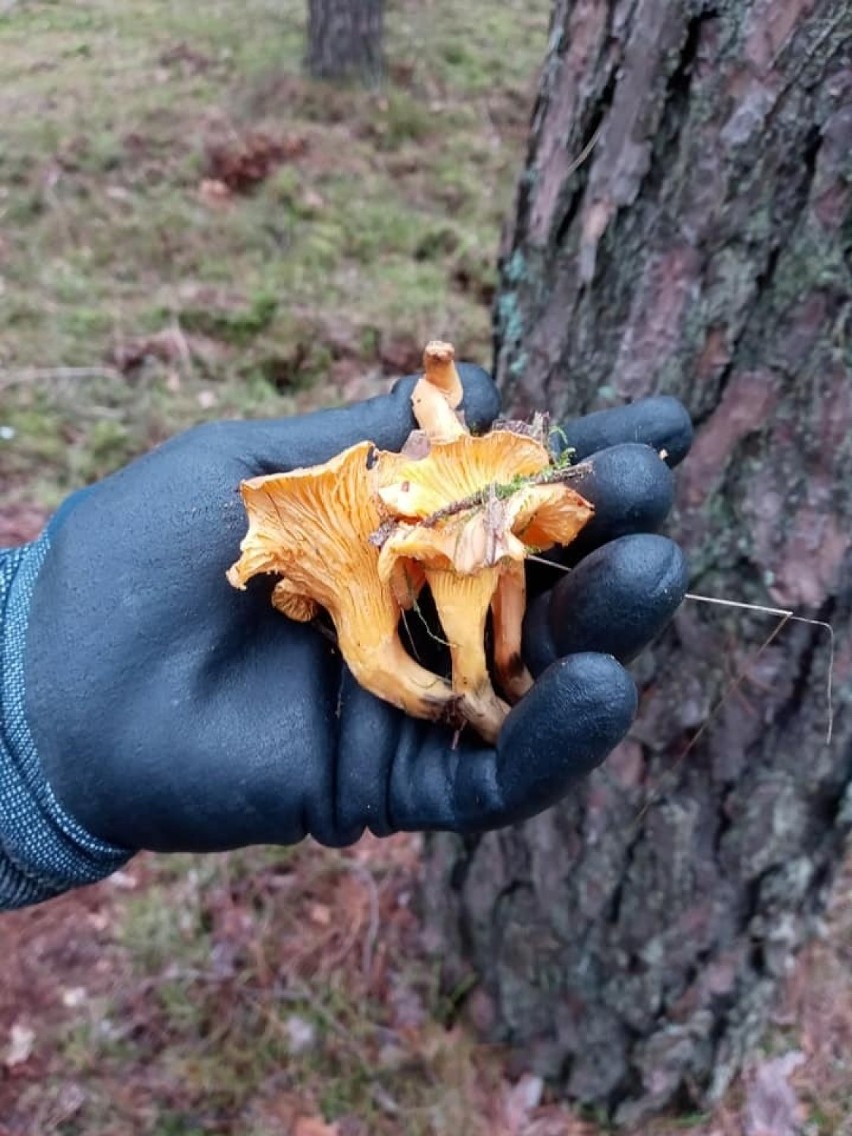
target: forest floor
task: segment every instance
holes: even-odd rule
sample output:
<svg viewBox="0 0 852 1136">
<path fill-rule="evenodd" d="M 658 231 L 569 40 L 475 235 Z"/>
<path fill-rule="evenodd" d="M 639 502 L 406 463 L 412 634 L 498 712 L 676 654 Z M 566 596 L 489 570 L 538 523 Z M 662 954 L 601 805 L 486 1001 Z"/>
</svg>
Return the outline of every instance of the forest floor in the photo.
<svg viewBox="0 0 852 1136">
<path fill-rule="evenodd" d="M 417 365 L 422 344 L 435 334 L 455 341 L 462 355 L 487 363 L 499 228 L 510 207 L 547 33 L 548 0 L 395 0 L 388 12 L 389 79 L 380 92 L 341 91 L 302 78 L 303 2 L 215 0 L 200 6 L 163 0 L 5 0 L 0 14 L 0 545 L 28 539 L 67 492 L 107 473 L 174 432 L 212 417 L 282 415 L 371 395 Z M 418 837 L 400 837 L 334 853 L 309 845 L 201 858 L 140 856 L 108 882 L 0 920 L 0 1136 L 599 1136 L 600 1123 L 554 1102 L 536 1078 L 514 1074 L 508 1053 L 476 1042 L 477 991 L 440 989 L 440 957 L 415 908 L 423 845 Z M 845 877 L 825 931 L 793 968 L 772 1033 L 742 1079 L 715 1112 L 647 1125 L 646 1136 L 840 1136 L 852 1112 L 852 882 Z"/>
</svg>

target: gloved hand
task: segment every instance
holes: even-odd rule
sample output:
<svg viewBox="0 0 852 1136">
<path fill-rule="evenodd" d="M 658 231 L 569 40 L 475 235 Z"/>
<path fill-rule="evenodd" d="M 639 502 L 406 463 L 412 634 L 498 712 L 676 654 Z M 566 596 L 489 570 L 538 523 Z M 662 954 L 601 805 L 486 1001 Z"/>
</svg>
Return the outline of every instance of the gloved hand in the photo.
<svg viewBox="0 0 852 1136">
<path fill-rule="evenodd" d="M 290 843 L 309 835 L 330 846 L 353 842 L 367 826 L 377 834 L 419 829 L 481 830 L 522 820 L 557 801 L 623 737 L 635 713 L 636 689 L 622 665 L 662 629 L 682 599 L 687 580 L 683 556 L 673 543 L 654 534 L 672 503 L 672 474 L 650 445 L 678 461 L 688 449 L 692 429 L 681 405 L 664 397 L 582 419 L 565 432 L 580 459 L 594 452 L 591 473 L 576 487 L 598 506 L 582 545 L 586 558 L 567 578 L 555 571 L 529 609 L 526 655 L 538 682 L 507 719 L 495 751 L 466 732 L 455 749 L 448 728 L 412 719 L 358 688 L 333 646 L 311 626 L 289 621 L 270 607 L 271 580 L 254 581 L 245 594 L 234 591 L 224 579 L 247 525 L 237 488 L 240 479 L 324 461 L 360 439 L 372 439 L 380 448 L 399 449 L 414 424 L 408 400 L 415 380 L 409 377 L 386 396 L 352 407 L 281 421 L 220 422 L 190 430 L 71 500 L 52 523 L 49 551 L 34 588 L 25 659 L 26 713 L 40 761 L 59 803 L 92 835 L 127 849 L 216 851 L 256 843 Z M 461 365 L 467 421 L 484 429 L 498 412 L 498 394 L 485 372 Z"/>
</svg>

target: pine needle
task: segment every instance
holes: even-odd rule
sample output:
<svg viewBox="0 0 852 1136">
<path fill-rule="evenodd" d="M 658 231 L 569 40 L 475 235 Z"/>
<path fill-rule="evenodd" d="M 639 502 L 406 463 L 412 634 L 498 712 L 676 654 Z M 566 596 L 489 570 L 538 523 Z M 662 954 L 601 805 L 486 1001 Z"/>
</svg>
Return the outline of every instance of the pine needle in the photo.
<svg viewBox="0 0 852 1136">
<path fill-rule="evenodd" d="M 747 677 L 745 673 L 788 622 L 797 622 L 826 630 L 829 634 L 829 655 L 827 681 L 827 710 L 828 720 L 826 736 L 826 745 L 830 745 L 832 740 L 834 716 L 833 701 L 833 678 L 836 642 L 833 626 L 826 621 L 800 616 L 789 610 L 694 594 L 686 593 L 684 598 L 690 601 L 751 611 L 780 617 L 780 621 L 774 630 L 757 651 L 754 658 L 746 664 L 740 676 L 734 680 L 735 684 Z"/>
<path fill-rule="evenodd" d="M 581 167 L 594 149 L 602 132 L 603 126 L 603 121 L 597 127 L 589 141 L 580 153 L 574 160 L 569 167 L 566 176 L 569 177 Z"/>
</svg>

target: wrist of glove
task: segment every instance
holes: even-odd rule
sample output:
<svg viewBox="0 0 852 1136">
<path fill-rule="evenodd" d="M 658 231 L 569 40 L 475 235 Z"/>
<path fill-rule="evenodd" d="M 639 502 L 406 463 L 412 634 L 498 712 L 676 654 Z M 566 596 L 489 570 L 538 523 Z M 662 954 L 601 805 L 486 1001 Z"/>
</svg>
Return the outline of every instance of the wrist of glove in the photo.
<svg viewBox="0 0 852 1136">
<path fill-rule="evenodd" d="M 322 462 L 365 437 L 385 449 L 399 449 L 414 425 L 409 402 L 414 379 L 400 381 L 391 394 L 350 408 L 281 421 L 215 423 L 181 435 L 80 496 L 51 524 L 51 546 L 32 590 L 24 665 L 26 715 L 39 764 L 56 802 L 101 848 L 206 851 L 257 843 L 291 843 L 310 835 L 329 846 L 351 843 L 365 831 L 445 829 L 469 833 L 522 820 L 558 801 L 621 740 L 635 714 L 636 690 L 623 665 L 660 631 L 677 608 L 686 586 L 685 561 L 677 545 L 655 534 L 672 504 L 672 473 L 655 451 L 665 449 L 674 463 L 688 450 L 692 429 L 681 405 L 665 397 L 588 417 L 565 428 L 568 442 L 591 467 L 577 488 L 596 504 L 596 516 L 570 554 L 571 574 L 532 565 L 523 649 L 537 683 L 511 713 L 493 749 L 466 732 L 456 744 L 449 729 L 407 717 L 357 686 L 334 647 L 311 626 L 293 623 L 270 608 L 270 581 L 259 580 L 237 595 L 224 579 L 246 527 L 237 487 L 242 478 Z M 497 393 L 484 371 L 462 365 L 467 421 L 484 430 L 499 412 Z"/>
<path fill-rule="evenodd" d="M 26 720 L 24 658 L 29 608 L 34 584 L 50 546 L 46 532 L 34 543 L 0 553 L 0 775 L 0 909 L 12 909 L 39 902 L 73 887 L 96 882 L 119 868 L 130 857 L 130 851 L 109 844 L 91 835 L 61 806 L 46 779 Z"/>
</svg>

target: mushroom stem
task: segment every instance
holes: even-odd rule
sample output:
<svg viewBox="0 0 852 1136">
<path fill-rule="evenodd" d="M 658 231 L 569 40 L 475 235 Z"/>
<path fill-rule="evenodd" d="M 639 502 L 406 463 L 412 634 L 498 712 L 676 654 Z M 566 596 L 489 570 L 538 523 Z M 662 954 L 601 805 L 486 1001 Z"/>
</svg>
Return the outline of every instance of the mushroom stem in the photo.
<svg viewBox="0 0 852 1136">
<path fill-rule="evenodd" d="M 426 575 L 444 632 L 450 644 L 453 676 L 453 690 L 459 697 L 459 707 L 463 715 L 476 729 L 485 740 L 493 744 L 496 740 L 509 707 L 496 696 L 488 674 L 484 640 L 486 618 L 498 581 L 500 569 L 496 566 L 479 570 L 476 574 L 463 576 L 451 570 L 426 568 Z"/>
<path fill-rule="evenodd" d="M 500 689 L 510 702 L 517 702 L 526 694 L 533 684 L 532 676 L 524 664 L 521 656 L 522 627 L 526 601 L 525 571 L 523 562 L 513 562 L 504 569 L 497 586 L 492 603 L 495 671 Z"/>
<path fill-rule="evenodd" d="M 373 694 L 415 717 L 436 720 L 442 718 L 457 701 L 455 693 L 445 680 L 421 666 L 407 653 L 395 629 L 368 643 L 361 640 L 354 642 L 349 630 L 352 626 L 352 619 L 334 619 L 340 650 L 357 682 Z"/>
<path fill-rule="evenodd" d="M 454 409 L 460 404 L 463 394 L 462 384 L 455 363 L 455 350 L 451 344 L 433 339 L 425 346 L 423 360 L 424 376 L 429 383 L 441 390 L 447 403 Z"/>
</svg>

